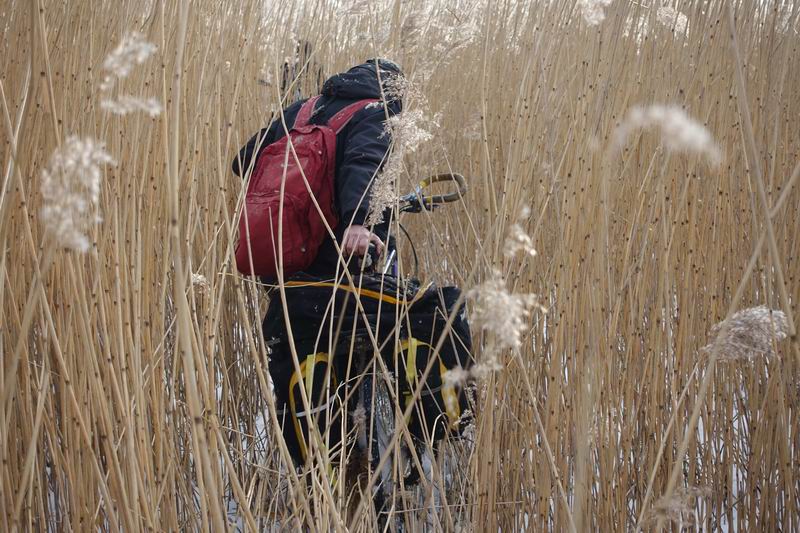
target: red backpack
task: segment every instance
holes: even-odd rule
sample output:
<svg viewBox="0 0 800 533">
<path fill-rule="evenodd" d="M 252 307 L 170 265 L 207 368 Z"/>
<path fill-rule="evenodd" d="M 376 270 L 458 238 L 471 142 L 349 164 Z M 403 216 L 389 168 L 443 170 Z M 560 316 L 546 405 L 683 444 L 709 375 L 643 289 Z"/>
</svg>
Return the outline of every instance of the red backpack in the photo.
<svg viewBox="0 0 800 533">
<path fill-rule="evenodd" d="M 333 230 L 338 222 L 335 207 L 334 185 L 336 150 L 336 136 L 358 110 L 377 100 L 361 100 L 346 107 L 333 116 L 326 125 L 308 124 L 319 95 L 306 101 L 299 111 L 292 128 L 286 136 L 262 149 L 257 158 L 248 186 L 239 224 L 239 237 L 235 255 L 238 270 L 244 274 L 252 274 L 277 279 L 281 257 L 284 277 L 310 267 L 327 232 L 323 219 Z M 288 143 L 291 138 L 294 152 Z"/>
</svg>

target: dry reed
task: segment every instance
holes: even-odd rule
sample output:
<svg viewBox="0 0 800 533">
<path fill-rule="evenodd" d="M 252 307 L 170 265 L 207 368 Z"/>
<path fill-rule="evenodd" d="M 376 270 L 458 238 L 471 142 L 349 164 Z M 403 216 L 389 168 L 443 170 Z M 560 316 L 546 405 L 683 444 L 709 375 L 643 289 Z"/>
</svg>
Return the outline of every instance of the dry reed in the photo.
<svg viewBox="0 0 800 533">
<path fill-rule="evenodd" d="M 477 297 L 467 304 L 486 320 L 474 327 L 479 372 L 475 424 L 466 440 L 447 443 L 444 454 L 411 457 L 430 472 L 419 488 L 401 491 L 396 509 L 412 532 L 429 529 L 617 531 L 656 527 L 785 531 L 800 530 L 800 358 L 794 305 L 800 298 L 800 219 L 795 208 L 800 170 L 800 52 L 800 8 L 791 2 L 747 0 L 484 2 L 464 0 L 241 2 L 70 2 L 9 0 L 0 12 L 3 34 L 0 77 L 3 141 L 0 198 L 0 457 L 0 530 L 373 529 L 374 517 L 358 485 L 332 482 L 323 448 L 314 446 L 315 469 L 295 471 L 280 436 L 260 326 L 266 300 L 255 283 L 238 275 L 231 260 L 244 184 L 230 173 L 229 163 L 239 146 L 295 97 L 311 95 L 321 78 L 380 54 L 401 63 L 419 92 L 409 110 L 433 137 L 402 149 L 390 168 L 393 187 L 404 193 L 421 176 L 453 170 L 467 175 L 471 192 L 460 205 L 404 220 L 415 241 L 423 279 L 459 284 Z M 411 271 L 409 242 L 400 239 L 402 266 Z M 533 293 L 548 312 L 530 308 Z M 408 434 L 397 432 L 395 451 Z"/>
</svg>

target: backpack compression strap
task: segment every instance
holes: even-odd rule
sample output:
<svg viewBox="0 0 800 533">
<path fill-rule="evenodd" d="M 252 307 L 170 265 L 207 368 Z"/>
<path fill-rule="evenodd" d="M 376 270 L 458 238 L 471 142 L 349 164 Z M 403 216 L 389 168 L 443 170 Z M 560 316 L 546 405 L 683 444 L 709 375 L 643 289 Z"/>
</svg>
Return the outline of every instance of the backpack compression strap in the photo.
<svg viewBox="0 0 800 533">
<path fill-rule="evenodd" d="M 338 134 L 346 125 L 353 116 L 356 113 L 367 106 L 376 102 L 381 102 L 377 99 L 364 99 L 349 105 L 341 110 L 328 121 L 328 126 Z"/>
<path fill-rule="evenodd" d="M 347 106 L 334 115 L 328 122 L 328 126 L 338 134 L 355 114 L 366 106 L 376 102 L 381 102 L 377 99 L 363 99 Z M 312 115 L 316 104 L 321 96 L 316 96 L 309 99 L 303 104 L 296 117 L 293 128 L 299 128 L 307 125 Z"/>
<path fill-rule="evenodd" d="M 295 124 L 294 122 L 293 128 L 299 128 L 303 126 L 307 125 L 313 113 L 314 108 L 320 96 L 316 96 L 307 100 L 301 107 L 295 119 Z"/>
</svg>

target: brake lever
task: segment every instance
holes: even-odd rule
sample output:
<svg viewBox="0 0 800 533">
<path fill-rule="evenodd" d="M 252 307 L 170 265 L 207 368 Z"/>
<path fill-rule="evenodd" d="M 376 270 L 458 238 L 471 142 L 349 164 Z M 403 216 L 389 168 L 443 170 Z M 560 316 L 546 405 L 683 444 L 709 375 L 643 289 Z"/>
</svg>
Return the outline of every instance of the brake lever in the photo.
<svg viewBox="0 0 800 533">
<path fill-rule="evenodd" d="M 421 186 L 417 186 L 413 192 L 401 197 L 399 200 L 408 204 L 401 209 L 402 212 L 419 213 L 423 211 L 434 211 L 438 205 L 434 203 L 430 203 L 426 202 L 423 192 L 423 188 Z"/>
<path fill-rule="evenodd" d="M 422 211 L 423 209 L 422 203 L 420 201 L 421 192 L 421 188 L 417 187 L 415 191 L 411 193 L 405 195 L 400 198 L 400 201 L 407 203 L 401 209 L 402 212 L 418 213 Z"/>
</svg>

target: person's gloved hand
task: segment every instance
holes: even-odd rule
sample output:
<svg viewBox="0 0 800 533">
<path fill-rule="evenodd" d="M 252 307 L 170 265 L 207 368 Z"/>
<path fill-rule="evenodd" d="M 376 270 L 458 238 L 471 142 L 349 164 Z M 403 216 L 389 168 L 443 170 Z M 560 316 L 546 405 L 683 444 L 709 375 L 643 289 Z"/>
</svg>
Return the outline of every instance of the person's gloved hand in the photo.
<svg viewBox="0 0 800 533">
<path fill-rule="evenodd" d="M 360 225 L 352 225 L 346 229 L 343 236 L 342 251 L 346 259 L 352 255 L 363 256 L 368 252 L 369 243 L 373 243 L 378 251 L 378 255 L 382 254 L 384 245 L 380 238 L 365 227 Z"/>
</svg>

